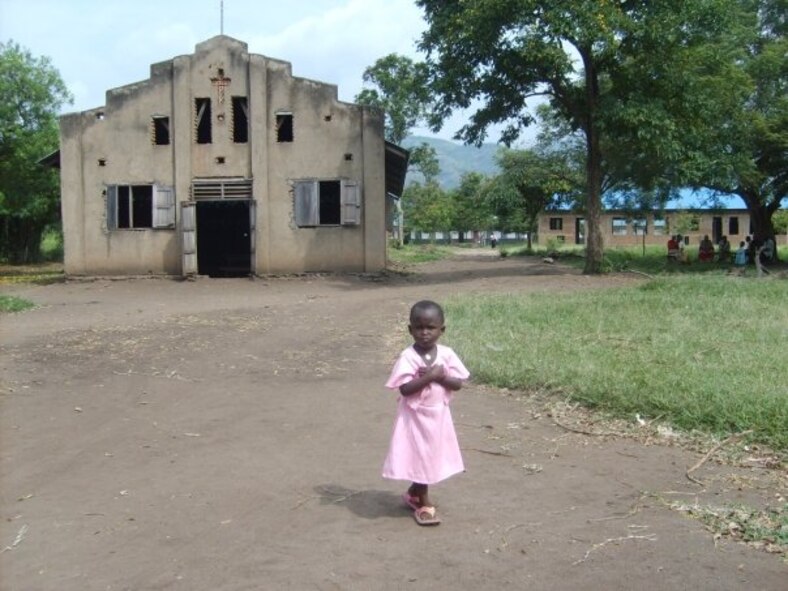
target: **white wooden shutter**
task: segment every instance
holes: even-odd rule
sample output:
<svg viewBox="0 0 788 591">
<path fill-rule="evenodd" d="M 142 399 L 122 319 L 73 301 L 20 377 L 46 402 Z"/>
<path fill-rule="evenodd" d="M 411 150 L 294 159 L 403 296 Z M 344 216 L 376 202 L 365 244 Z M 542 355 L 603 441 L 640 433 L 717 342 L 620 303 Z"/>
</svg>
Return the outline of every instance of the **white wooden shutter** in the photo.
<svg viewBox="0 0 788 591">
<path fill-rule="evenodd" d="M 360 183 L 356 181 L 343 180 L 341 187 L 341 223 L 344 225 L 359 225 L 361 222 L 361 190 Z"/>
<path fill-rule="evenodd" d="M 110 185 L 106 187 L 106 202 L 107 230 L 113 230 L 117 229 L 117 185 Z"/>
<path fill-rule="evenodd" d="M 182 273 L 184 276 L 197 274 L 198 270 L 197 256 L 196 215 L 196 202 L 181 202 L 181 216 L 180 214 L 181 226 L 182 256 Z"/>
<path fill-rule="evenodd" d="M 295 221 L 297 226 L 314 226 L 319 225 L 319 185 L 317 181 L 297 181 L 294 186 L 295 200 Z"/>
<path fill-rule="evenodd" d="M 154 185 L 153 190 L 153 228 L 173 228 L 175 225 L 175 199 L 173 187 L 165 187 Z"/>
</svg>

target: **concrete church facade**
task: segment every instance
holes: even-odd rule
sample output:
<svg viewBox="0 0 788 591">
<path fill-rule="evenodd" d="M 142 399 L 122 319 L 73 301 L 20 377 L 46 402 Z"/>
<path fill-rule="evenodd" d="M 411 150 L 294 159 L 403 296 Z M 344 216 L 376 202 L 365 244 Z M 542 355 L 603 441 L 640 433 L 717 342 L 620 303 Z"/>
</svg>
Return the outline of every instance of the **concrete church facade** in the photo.
<svg viewBox="0 0 788 591">
<path fill-rule="evenodd" d="M 383 114 L 377 110 L 338 101 L 336 86 L 292 76 L 290 63 L 249 53 L 246 43 L 221 35 L 196 45 L 195 53 L 152 65 L 150 79 L 107 91 L 104 107 L 61 116 L 60 170 L 66 274 L 111 275 L 147 274 L 232 276 L 302 272 L 371 272 L 386 267 L 387 158 L 395 157 L 402 174 L 402 151 L 391 151 L 384 138 Z"/>
</svg>

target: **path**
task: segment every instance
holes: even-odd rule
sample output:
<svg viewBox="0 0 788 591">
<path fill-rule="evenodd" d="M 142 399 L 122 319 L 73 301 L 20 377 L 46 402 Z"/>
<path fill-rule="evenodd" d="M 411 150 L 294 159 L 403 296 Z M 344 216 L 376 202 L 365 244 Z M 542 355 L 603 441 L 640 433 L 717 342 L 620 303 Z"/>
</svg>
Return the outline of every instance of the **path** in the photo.
<svg viewBox="0 0 788 591">
<path fill-rule="evenodd" d="M 395 397 L 381 387 L 395 353 L 404 342 L 407 309 L 414 300 L 475 291 L 560 291 L 598 288 L 640 280 L 632 276 L 589 278 L 563 268 L 520 259 L 468 257 L 424 266 L 415 275 L 383 277 L 300 277 L 263 280 L 101 280 L 44 286 L 11 286 L 4 290 L 33 300 L 43 307 L 2 318 L 0 418 L 1 526 L 0 588 L 9 591 L 61 590 L 222 590 L 519 589 L 546 590 L 783 589 L 788 569 L 777 557 L 734 543 L 716 543 L 700 523 L 670 509 L 646 491 L 689 502 L 764 501 L 774 490 L 729 486 L 737 471 L 708 464 L 698 473 L 712 483 L 704 493 L 683 474 L 700 456 L 682 449 L 618 439 L 592 438 L 562 430 L 526 394 L 501 392 L 471 384 L 457 396 L 454 411 L 468 471 L 436 487 L 435 494 L 444 522 L 438 528 L 420 529 L 398 499 L 405 485 L 381 480 L 379 473 L 395 411 Z"/>
</svg>

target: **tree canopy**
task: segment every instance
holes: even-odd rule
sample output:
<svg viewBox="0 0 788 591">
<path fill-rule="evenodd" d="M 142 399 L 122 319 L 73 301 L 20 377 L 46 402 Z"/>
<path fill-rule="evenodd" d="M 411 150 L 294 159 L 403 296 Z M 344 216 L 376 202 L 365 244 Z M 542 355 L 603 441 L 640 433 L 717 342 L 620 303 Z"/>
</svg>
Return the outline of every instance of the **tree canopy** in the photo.
<svg viewBox="0 0 788 591">
<path fill-rule="evenodd" d="M 509 145 L 535 120 L 535 99 L 548 100 L 553 112 L 565 122 L 568 130 L 580 133 L 585 143 L 586 211 L 587 228 L 586 273 L 597 273 L 602 269 L 603 244 L 599 226 L 606 157 L 610 155 L 610 172 L 644 185 L 665 175 L 658 169 L 626 167 L 626 154 L 637 144 L 649 146 L 643 153 L 668 153 L 675 164 L 691 153 L 683 141 L 688 136 L 674 131 L 691 120 L 696 128 L 708 129 L 708 116 L 717 115 L 702 79 L 719 80 L 731 62 L 734 43 L 708 43 L 728 38 L 741 28 L 738 0 L 655 0 L 647 3 L 634 0 L 416 0 L 423 9 L 428 26 L 419 45 L 426 53 L 430 88 L 434 92 L 431 121 L 436 130 L 455 109 L 474 109 L 469 121 L 456 136 L 469 143 L 482 143 L 491 124 L 506 124 L 500 140 Z"/>
<path fill-rule="evenodd" d="M 59 215 L 59 187 L 56 171 L 40 166 L 37 161 L 58 148 L 57 112 L 64 103 L 71 102 L 71 96 L 57 71 L 46 57 L 37 58 L 14 42 L 0 43 L 0 257 L 15 262 L 28 262 L 38 259 L 41 236 L 47 225 L 57 222 Z"/>
</svg>

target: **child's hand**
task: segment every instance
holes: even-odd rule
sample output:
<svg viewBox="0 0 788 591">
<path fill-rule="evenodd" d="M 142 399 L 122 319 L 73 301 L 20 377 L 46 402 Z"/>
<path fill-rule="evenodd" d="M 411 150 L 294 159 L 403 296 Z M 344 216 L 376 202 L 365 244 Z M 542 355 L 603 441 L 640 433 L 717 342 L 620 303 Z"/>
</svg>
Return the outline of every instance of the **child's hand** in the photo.
<svg viewBox="0 0 788 591">
<path fill-rule="evenodd" d="M 446 375 L 444 367 L 441 365 L 436 364 L 428 368 L 425 368 L 433 381 L 441 381 Z"/>
</svg>

